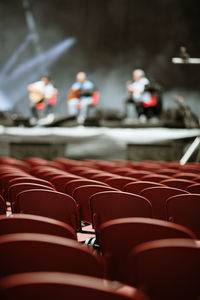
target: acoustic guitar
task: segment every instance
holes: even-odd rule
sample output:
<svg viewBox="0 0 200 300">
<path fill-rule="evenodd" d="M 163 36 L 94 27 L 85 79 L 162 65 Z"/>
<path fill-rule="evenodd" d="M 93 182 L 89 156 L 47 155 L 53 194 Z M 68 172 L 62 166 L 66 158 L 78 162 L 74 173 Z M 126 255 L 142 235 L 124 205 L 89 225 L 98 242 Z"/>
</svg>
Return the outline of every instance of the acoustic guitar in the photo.
<svg viewBox="0 0 200 300">
<path fill-rule="evenodd" d="M 36 91 L 32 91 L 30 92 L 29 93 L 29 97 L 30 101 L 34 104 L 36 104 L 43 100 L 44 98 L 44 97 L 43 93 Z"/>
<path fill-rule="evenodd" d="M 75 90 L 71 89 L 70 90 L 67 96 L 67 100 L 70 101 L 72 99 L 76 98 L 80 98 L 80 90 L 79 89 Z"/>
</svg>

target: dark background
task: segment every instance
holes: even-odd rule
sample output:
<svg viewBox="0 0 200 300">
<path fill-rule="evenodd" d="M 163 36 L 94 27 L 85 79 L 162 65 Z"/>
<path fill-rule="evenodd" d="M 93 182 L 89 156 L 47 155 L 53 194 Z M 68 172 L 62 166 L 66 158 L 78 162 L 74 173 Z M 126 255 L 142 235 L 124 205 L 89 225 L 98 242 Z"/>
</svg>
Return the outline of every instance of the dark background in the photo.
<svg viewBox="0 0 200 300">
<path fill-rule="evenodd" d="M 183 95 L 193 110 L 200 114 L 199 102 L 200 88 L 199 82 L 200 78 L 200 65 L 175 65 L 171 63 L 171 57 L 179 55 L 180 46 L 185 46 L 191 57 L 200 57 L 200 19 L 199 0 L 138 0 L 45 0 L 29 0 L 39 37 L 39 41 L 42 51 L 46 51 L 69 37 L 75 38 L 75 44 L 61 55 L 57 57 L 55 52 L 55 61 L 49 66 L 48 71 L 59 91 L 59 97 L 55 111 L 59 114 L 67 114 L 66 93 L 73 82 L 78 71 L 84 71 L 88 73 L 89 78 L 95 82 L 101 93 L 99 107 L 112 108 L 123 110 L 123 102 L 126 95 L 125 84 L 131 77 L 132 70 L 136 68 L 143 68 L 146 72 L 148 78 L 159 81 L 164 87 L 164 103 L 166 107 L 174 104 L 173 96 L 179 94 Z M 26 69 L 24 73 L 12 79 L 12 74 L 19 66 L 32 59 L 36 55 L 34 46 L 31 42 L 19 56 L 14 64 L 7 73 L 2 75 L 1 71 L 11 56 L 23 42 L 29 33 L 22 1 L 18 0 L 0 0 L 0 102 L 8 102 L 11 110 L 26 116 L 30 115 L 27 92 L 26 87 L 28 83 L 38 79 L 41 75 L 41 64 Z M 53 59 L 47 55 L 44 60 Z"/>
</svg>

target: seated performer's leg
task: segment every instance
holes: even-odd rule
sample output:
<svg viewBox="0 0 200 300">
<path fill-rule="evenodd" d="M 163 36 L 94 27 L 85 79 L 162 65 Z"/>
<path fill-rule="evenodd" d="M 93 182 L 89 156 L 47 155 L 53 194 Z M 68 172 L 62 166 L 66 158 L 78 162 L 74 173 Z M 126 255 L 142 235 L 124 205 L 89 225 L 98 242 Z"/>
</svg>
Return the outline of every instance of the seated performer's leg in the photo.
<svg viewBox="0 0 200 300">
<path fill-rule="evenodd" d="M 83 124 L 87 116 L 88 106 L 90 106 L 92 103 L 92 97 L 82 97 L 81 99 L 80 106 L 81 104 L 79 112 L 78 119 L 77 118 L 78 123 Z"/>
<path fill-rule="evenodd" d="M 135 102 L 136 108 L 136 109 L 138 116 L 139 117 L 144 114 L 144 108 L 142 102 Z"/>
<path fill-rule="evenodd" d="M 125 112 L 124 113 L 126 119 L 128 116 L 128 108 L 130 104 L 135 104 L 134 100 L 130 97 L 126 99 L 125 102 Z"/>
<path fill-rule="evenodd" d="M 32 117 L 36 119 L 38 119 L 38 112 L 35 106 L 32 106 L 31 109 Z"/>
<path fill-rule="evenodd" d="M 77 108 L 79 101 L 79 99 L 78 98 L 74 98 L 68 101 L 68 113 L 71 115 L 78 115 L 78 106 Z"/>
</svg>

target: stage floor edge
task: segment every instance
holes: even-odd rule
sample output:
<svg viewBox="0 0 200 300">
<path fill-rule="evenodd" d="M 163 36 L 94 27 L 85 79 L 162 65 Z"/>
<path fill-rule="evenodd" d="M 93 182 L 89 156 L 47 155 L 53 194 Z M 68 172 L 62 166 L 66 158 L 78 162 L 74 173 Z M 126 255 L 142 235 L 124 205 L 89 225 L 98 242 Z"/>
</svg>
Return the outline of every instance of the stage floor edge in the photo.
<svg viewBox="0 0 200 300">
<path fill-rule="evenodd" d="M 170 150 L 171 145 L 184 144 L 184 147 L 191 143 L 197 136 L 200 136 L 200 129 L 185 129 L 165 128 L 161 127 L 155 128 L 118 128 L 96 127 L 74 126 L 76 127 L 35 127 L 31 128 L 25 127 L 6 127 L 0 126 L 0 156 L 12 156 L 21 159 L 28 156 L 37 156 L 49 159 L 60 156 L 68 157 L 74 159 L 92 158 L 101 159 L 134 159 L 134 157 L 129 157 L 127 150 L 131 146 L 137 148 L 136 154 L 141 151 L 142 147 L 145 149 L 145 145 L 166 145 Z M 182 153 L 178 153 L 177 159 L 181 158 Z M 135 160 L 141 160 L 142 158 L 135 157 Z M 144 154 L 144 159 L 149 159 L 145 154 Z M 179 148 L 175 149 L 180 152 Z"/>
</svg>

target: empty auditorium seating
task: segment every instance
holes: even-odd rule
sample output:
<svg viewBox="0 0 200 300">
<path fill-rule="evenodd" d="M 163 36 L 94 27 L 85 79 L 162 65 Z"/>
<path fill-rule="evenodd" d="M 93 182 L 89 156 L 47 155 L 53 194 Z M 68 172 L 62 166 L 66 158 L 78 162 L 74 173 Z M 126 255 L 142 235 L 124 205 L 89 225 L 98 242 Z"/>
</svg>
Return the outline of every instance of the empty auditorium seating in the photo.
<svg viewBox="0 0 200 300">
<path fill-rule="evenodd" d="M 180 225 L 174 224 L 170 222 L 158 220 L 147 218 L 120 218 L 111 220 L 104 223 L 100 226 L 99 235 L 99 242 L 101 250 L 105 259 L 106 265 L 106 269 L 108 277 L 116 280 L 125 281 L 126 279 L 126 274 L 127 262 L 128 254 L 133 247 L 141 243 L 149 241 L 170 238 L 194 238 L 195 240 L 195 235 L 188 229 Z"/>
<path fill-rule="evenodd" d="M 30 299 L 39 292 L 44 293 L 36 298 L 48 299 L 57 293 L 57 299 L 61 290 L 68 294 L 71 290 L 75 299 L 75 293 L 84 299 L 131 299 L 149 299 L 138 291 L 144 291 L 152 299 L 195 299 L 200 296 L 199 290 L 200 266 L 199 250 L 200 228 L 200 164 L 191 163 L 181 166 L 179 162 L 145 161 L 128 161 L 124 159 L 117 159 L 112 161 L 89 159 L 75 161 L 67 158 L 56 158 L 51 161 L 34 157 L 27 158 L 22 161 L 6 157 L 0 159 L 0 300 L 2 290 L 6 297 L 13 297 L 15 292 L 15 297 Z M 32 273 L 27 284 L 27 291 L 20 282 L 28 278 L 29 272 L 37 272 L 37 277 Z M 87 283 L 79 286 L 79 277 L 92 276 Z M 114 280 L 113 282 L 105 281 L 104 277 Z M 14 204 L 11 211 L 9 200 Z M 13 281 L 20 280 L 16 287 Z M 47 276 L 45 282 L 41 272 Z M 55 283 L 61 279 L 61 286 Z M 42 284 L 38 290 L 39 280 Z M 8 284 L 6 289 L 2 282 Z M 77 278 L 74 286 L 73 278 Z M 124 293 L 128 288 L 130 293 Z M 62 292 L 61 299 L 65 299 Z"/>
</svg>

